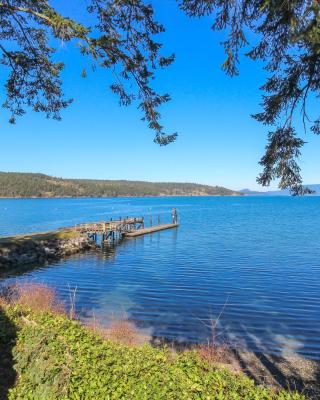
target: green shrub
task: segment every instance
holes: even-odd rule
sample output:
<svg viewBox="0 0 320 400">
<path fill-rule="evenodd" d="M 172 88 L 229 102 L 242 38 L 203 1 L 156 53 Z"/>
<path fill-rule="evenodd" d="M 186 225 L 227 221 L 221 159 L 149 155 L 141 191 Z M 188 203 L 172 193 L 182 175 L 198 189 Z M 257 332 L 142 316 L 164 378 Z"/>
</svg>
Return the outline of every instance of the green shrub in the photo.
<svg viewBox="0 0 320 400">
<path fill-rule="evenodd" d="M 168 350 L 155 349 L 148 345 L 140 347 L 131 347 L 100 339 L 77 322 L 73 321 L 62 315 L 37 314 L 12 306 L 6 308 L 6 315 L 17 326 L 17 338 L 13 352 L 18 379 L 15 386 L 9 392 L 9 400 L 49 400 L 53 399 L 72 400 L 115 400 L 119 399 L 138 400 L 187 400 L 191 399 L 220 400 L 303 400 L 303 396 L 295 393 L 279 392 L 254 385 L 253 381 L 241 374 L 234 374 L 226 369 L 212 366 L 200 359 L 196 352 L 186 352 L 175 356 Z"/>
</svg>

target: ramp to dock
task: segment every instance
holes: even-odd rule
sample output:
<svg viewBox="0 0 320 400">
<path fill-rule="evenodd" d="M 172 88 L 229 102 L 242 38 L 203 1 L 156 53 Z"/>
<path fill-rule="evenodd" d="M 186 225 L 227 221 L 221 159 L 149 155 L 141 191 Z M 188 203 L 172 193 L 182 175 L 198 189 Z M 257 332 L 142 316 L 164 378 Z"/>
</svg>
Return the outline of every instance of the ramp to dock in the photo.
<svg viewBox="0 0 320 400">
<path fill-rule="evenodd" d="M 178 227 L 178 224 L 176 223 L 173 223 L 169 224 L 164 224 L 153 226 L 147 228 L 143 228 L 128 232 L 123 233 L 123 236 L 126 237 L 134 237 L 152 233 L 160 231 L 174 228 Z"/>
</svg>

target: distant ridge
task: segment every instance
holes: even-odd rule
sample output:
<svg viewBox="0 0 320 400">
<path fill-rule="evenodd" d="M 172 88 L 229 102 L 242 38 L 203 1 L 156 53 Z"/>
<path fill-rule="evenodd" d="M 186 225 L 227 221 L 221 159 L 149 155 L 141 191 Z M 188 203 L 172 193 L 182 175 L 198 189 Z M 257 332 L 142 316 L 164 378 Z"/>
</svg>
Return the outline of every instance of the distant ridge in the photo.
<svg viewBox="0 0 320 400">
<path fill-rule="evenodd" d="M 249 189 L 245 188 L 247 189 L 243 189 L 239 191 L 245 195 L 264 195 L 267 193 L 265 192 L 253 191 Z"/>
<path fill-rule="evenodd" d="M 266 196 L 289 196 L 290 194 L 289 190 L 279 190 L 262 192 L 256 191 L 252 191 L 249 189 L 243 189 L 239 191 L 244 195 L 249 195 L 253 196 L 257 195 Z M 320 184 L 308 184 L 304 186 L 307 187 L 314 191 L 315 193 L 311 195 L 320 196 Z"/>
<path fill-rule="evenodd" d="M 0 198 L 34 198 L 47 197 L 51 198 L 60 197 L 131 197 L 136 196 L 140 197 L 149 196 L 237 196 L 242 195 L 242 193 L 217 186 L 212 186 L 190 183 L 157 182 L 157 183 L 140 181 L 112 180 L 74 179 L 66 179 L 53 177 L 39 173 L 0 172 Z"/>
</svg>

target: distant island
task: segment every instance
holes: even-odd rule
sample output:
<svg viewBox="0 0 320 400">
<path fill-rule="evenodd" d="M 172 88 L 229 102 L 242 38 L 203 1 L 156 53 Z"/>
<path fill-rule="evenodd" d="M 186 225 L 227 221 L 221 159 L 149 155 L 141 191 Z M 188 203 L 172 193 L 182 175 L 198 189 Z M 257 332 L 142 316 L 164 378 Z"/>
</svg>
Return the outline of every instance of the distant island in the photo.
<svg viewBox="0 0 320 400">
<path fill-rule="evenodd" d="M 290 194 L 289 190 L 275 190 L 262 192 L 258 191 L 253 191 L 249 189 L 243 189 L 239 191 L 244 195 L 251 196 L 289 196 Z M 311 195 L 320 196 L 320 184 L 308 184 L 304 186 L 307 187 L 311 189 L 314 193 Z"/>
<path fill-rule="evenodd" d="M 240 196 L 244 194 L 219 186 L 213 186 L 191 183 L 157 182 L 132 181 L 122 180 L 105 180 L 83 179 L 70 179 L 58 178 L 39 173 L 30 173 L 0 172 L 0 198 L 48 198 L 71 197 L 124 197 L 169 196 Z"/>
</svg>

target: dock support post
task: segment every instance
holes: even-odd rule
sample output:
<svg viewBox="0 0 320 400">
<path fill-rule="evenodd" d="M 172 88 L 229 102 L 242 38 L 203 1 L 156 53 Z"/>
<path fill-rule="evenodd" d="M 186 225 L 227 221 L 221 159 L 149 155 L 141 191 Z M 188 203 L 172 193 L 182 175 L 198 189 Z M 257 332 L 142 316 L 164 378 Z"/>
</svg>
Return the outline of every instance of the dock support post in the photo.
<svg viewBox="0 0 320 400">
<path fill-rule="evenodd" d="M 154 225 L 153 224 L 152 215 L 150 215 L 150 226 Z"/>
</svg>

